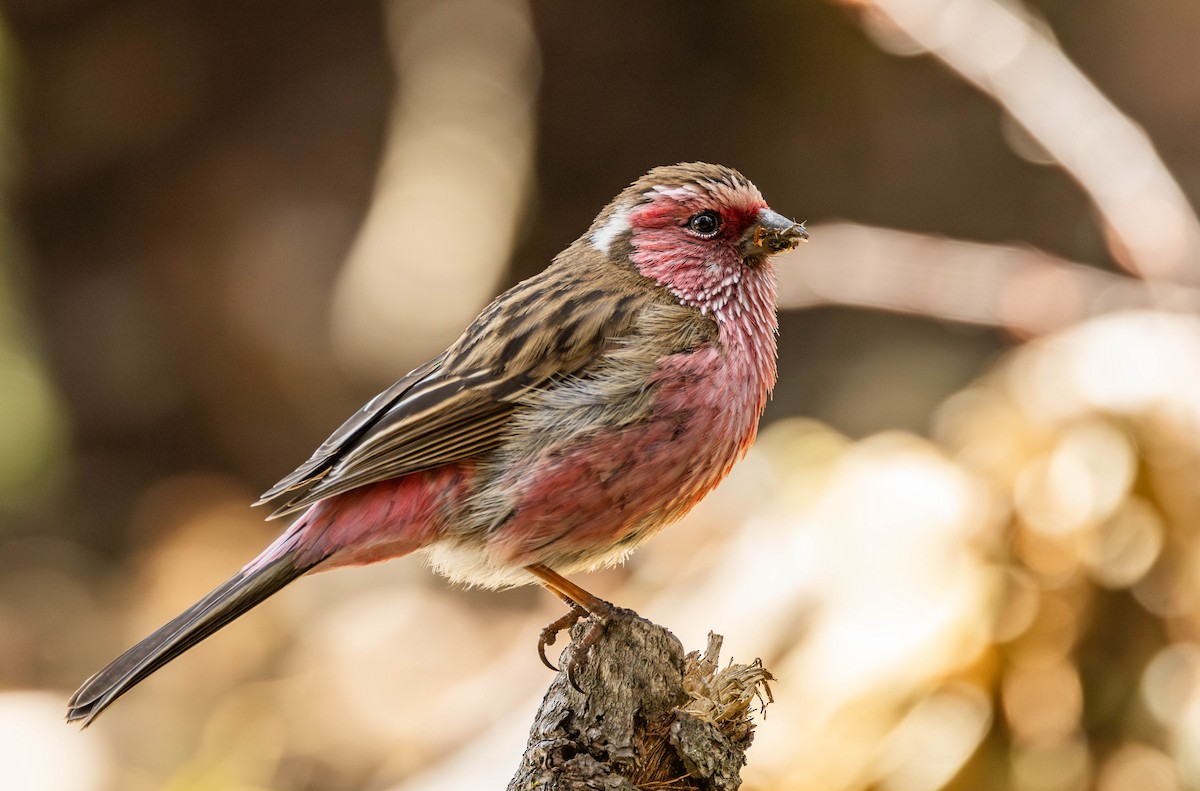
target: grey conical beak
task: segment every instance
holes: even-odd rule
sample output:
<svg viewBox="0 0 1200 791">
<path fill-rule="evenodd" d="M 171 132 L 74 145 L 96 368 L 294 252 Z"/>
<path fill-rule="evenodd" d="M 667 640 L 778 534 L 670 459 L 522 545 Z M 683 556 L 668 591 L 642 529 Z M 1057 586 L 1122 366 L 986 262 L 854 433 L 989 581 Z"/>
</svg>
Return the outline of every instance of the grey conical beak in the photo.
<svg viewBox="0 0 1200 791">
<path fill-rule="evenodd" d="M 764 208 L 759 211 L 757 221 L 747 231 L 742 240 L 742 251 L 744 256 L 773 255 L 795 248 L 800 242 L 808 240 L 809 235 L 802 223 L 796 223 L 768 208 Z"/>
</svg>

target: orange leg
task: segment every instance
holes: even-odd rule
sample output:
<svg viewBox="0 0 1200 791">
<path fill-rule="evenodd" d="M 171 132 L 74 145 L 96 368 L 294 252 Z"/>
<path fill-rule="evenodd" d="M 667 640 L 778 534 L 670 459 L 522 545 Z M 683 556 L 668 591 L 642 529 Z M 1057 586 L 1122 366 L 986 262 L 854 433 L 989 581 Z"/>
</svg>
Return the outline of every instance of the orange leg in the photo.
<svg viewBox="0 0 1200 791">
<path fill-rule="evenodd" d="M 543 565 L 539 564 L 533 564 L 525 568 L 540 579 L 542 584 L 569 604 L 577 605 L 588 613 L 594 615 L 602 615 L 611 611 L 612 605 L 588 592 L 569 580 Z"/>
</svg>

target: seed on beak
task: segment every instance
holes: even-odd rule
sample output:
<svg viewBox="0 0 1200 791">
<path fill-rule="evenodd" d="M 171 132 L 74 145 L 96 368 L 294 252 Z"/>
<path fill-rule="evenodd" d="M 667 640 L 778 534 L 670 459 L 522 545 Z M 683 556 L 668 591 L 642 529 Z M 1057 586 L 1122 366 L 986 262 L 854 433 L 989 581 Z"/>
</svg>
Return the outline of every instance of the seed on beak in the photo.
<svg viewBox="0 0 1200 791">
<path fill-rule="evenodd" d="M 744 255 L 774 255 L 795 248 L 800 242 L 808 240 L 809 236 L 803 223 L 796 223 L 769 209 L 761 209 L 753 232 L 743 245 Z"/>
</svg>

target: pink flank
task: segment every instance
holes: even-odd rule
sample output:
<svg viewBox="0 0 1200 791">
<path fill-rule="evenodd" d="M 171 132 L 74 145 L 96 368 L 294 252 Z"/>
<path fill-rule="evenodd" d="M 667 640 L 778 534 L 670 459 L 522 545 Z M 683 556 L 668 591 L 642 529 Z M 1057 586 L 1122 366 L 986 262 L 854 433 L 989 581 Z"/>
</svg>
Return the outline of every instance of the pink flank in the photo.
<svg viewBox="0 0 1200 791">
<path fill-rule="evenodd" d="M 288 553 L 295 553 L 302 561 L 311 562 L 327 558 L 322 564 L 323 569 L 347 565 L 361 565 L 403 556 L 421 548 L 440 533 L 467 492 L 474 474 L 473 466 L 459 463 L 360 487 L 318 502 L 302 515 L 284 534 L 247 566 L 248 570 Z"/>
</svg>

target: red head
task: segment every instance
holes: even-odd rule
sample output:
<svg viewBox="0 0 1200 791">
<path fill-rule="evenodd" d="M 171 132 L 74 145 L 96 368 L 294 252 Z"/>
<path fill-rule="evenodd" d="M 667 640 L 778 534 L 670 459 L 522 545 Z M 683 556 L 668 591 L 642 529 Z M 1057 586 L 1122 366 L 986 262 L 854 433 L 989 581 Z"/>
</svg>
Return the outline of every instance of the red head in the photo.
<svg viewBox="0 0 1200 791">
<path fill-rule="evenodd" d="M 593 246 L 611 256 L 627 256 L 639 272 L 671 290 L 682 303 L 695 307 L 723 322 L 740 316 L 746 308 L 774 310 L 773 276 L 766 262 L 769 255 L 791 248 L 807 237 L 803 227 L 770 210 L 755 186 L 739 173 L 731 168 L 703 163 L 689 163 L 653 169 L 620 194 L 599 217 L 588 234 Z"/>
</svg>

